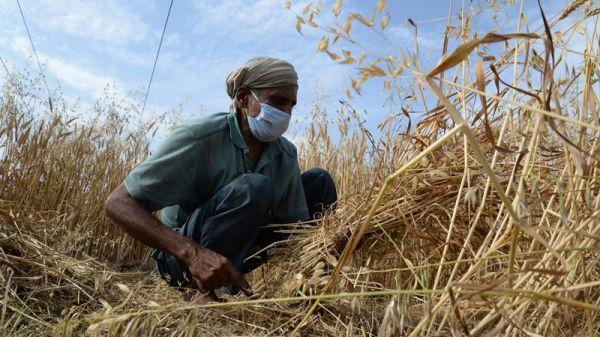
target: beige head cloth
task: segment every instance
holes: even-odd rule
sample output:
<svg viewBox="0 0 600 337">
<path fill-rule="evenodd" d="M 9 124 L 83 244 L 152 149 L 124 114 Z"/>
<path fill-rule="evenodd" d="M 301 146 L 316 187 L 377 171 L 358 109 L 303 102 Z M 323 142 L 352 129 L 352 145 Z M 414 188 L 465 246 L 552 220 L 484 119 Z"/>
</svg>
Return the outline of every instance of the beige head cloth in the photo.
<svg viewBox="0 0 600 337">
<path fill-rule="evenodd" d="M 258 57 L 250 60 L 242 67 L 235 70 L 229 73 L 226 79 L 226 88 L 229 96 L 233 101 L 238 90 L 241 86 L 246 86 L 250 88 L 268 88 L 285 86 L 290 85 L 294 85 L 298 86 L 298 76 L 293 66 L 286 61 L 280 59 L 269 57 Z"/>
</svg>

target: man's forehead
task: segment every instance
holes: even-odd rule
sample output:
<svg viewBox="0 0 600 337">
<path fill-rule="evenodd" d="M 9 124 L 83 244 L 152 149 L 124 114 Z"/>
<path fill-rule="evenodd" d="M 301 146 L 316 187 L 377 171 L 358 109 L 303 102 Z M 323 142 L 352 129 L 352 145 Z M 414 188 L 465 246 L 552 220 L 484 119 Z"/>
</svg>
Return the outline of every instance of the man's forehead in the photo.
<svg viewBox="0 0 600 337">
<path fill-rule="evenodd" d="M 268 89 L 262 91 L 265 96 L 283 96 L 289 98 L 295 98 L 297 94 L 298 87 L 294 86 L 285 86 L 281 87 L 267 88 Z"/>
</svg>

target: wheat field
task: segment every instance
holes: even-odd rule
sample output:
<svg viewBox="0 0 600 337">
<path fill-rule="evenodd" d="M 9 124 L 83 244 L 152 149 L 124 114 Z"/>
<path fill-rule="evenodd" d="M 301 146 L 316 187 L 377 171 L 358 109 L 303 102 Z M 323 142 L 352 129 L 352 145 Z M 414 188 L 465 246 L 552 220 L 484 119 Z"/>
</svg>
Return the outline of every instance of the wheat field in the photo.
<svg viewBox="0 0 600 337">
<path fill-rule="evenodd" d="M 364 53 L 365 57 L 336 50 L 337 40 L 362 46 L 352 38 L 352 28 L 385 30 L 388 18 L 385 1 L 375 2 L 373 14 L 343 14 L 343 3 L 337 0 L 330 9 L 311 3 L 298 16 L 297 30 L 318 29 L 324 34 L 316 49 L 333 60 L 357 68 L 357 77 L 351 80 L 346 94 L 358 94 L 363 82 L 381 79 L 383 95 L 413 96 L 416 103 L 430 107 L 415 119 L 408 107 L 384 120 L 377 128 L 377 136 L 363 125 L 365 116 L 344 102 L 330 114 L 317 102 L 298 149 L 301 168 L 321 166 L 333 174 L 340 196 L 336 212 L 326 214 L 319 224 L 301 223 L 284 225 L 281 230 L 292 235 L 269 248 L 277 253 L 271 261 L 248 276 L 256 296 L 226 296 L 227 302 L 195 305 L 192 293 L 179 293 L 159 279 L 148 249 L 127 236 L 103 214 L 103 200 L 148 153 L 152 137 L 159 128 L 175 123 L 170 113 L 140 123 L 139 106 L 105 97 L 94 106 L 94 118 L 86 120 L 72 117 L 77 108 L 68 104 L 55 92 L 51 106 L 43 96 L 39 77 L 21 73 L 12 73 L 2 87 L 0 103 L 0 328 L 6 336 L 289 336 L 595 336 L 600 334 L 600 138 L 598 5 L 591 1 L 575 1 L 557 13 L 545 13 L 541 27 L 528 27 L 524 15 L 513 31 L 476 36 L 468 30 L 468 19 L 460 30 L 449 30 L 440 40 L 458 39 L 457 47 L 446 51 L 437 65 L 428 70 L 420 67 L 417 53 L 396 57 Z M 335 233 L 348 228 L 353 233 L 343 252 L 334 247 Z M 343 22 L 324 27 L 317 20 L 319 13 L 331 9 Z M 570 47 L 575 36 L 585 41 L 586 49 L 579 53 Z M 395 85 L 407 77 L 414 84 L 409 87 Z M 573 23 L 560 31 L 556 28 L 570 18 Z M 512 4 L 522 11 L 523 1 Z"/>
</svg>

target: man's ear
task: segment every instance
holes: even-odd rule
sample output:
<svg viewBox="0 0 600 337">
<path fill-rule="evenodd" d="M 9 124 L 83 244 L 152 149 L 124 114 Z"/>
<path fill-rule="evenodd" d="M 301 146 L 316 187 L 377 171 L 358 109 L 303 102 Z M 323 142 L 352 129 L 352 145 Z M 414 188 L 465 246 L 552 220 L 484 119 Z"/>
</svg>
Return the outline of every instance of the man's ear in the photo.
<svg viewBox="0 0 600 337">
<path fill-rule="evenodd" d="M 247 109 L 248 107 L 248 102 L 249 88 L 244 86 L 238 89 L 236 96 L 237 103 L 239 108 L 243 108 Z"/>
</svg>

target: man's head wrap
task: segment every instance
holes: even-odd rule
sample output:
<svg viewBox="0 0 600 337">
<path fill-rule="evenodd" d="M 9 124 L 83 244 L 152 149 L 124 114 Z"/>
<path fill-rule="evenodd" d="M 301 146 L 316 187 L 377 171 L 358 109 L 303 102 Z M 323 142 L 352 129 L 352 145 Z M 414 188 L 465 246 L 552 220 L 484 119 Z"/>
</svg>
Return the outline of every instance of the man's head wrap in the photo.
<svg viewBox="0 0 600 337">
<path fill-rule="evenodd" d="M 229 73 L 226 79 L 226 86 L 229 97 L 234 101 L 237 92 L 240 87 L 245 86 L 255 89 L 278 87 L 292 85 L 298 86 L 298 76 L 293 66 L 286 61 L 280 59 L 269 57 L 258 57 L 250 60 L 243 66 Z"/>
</svg>

